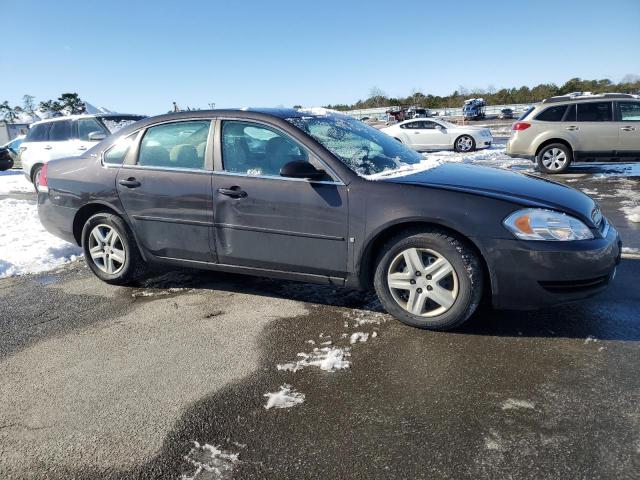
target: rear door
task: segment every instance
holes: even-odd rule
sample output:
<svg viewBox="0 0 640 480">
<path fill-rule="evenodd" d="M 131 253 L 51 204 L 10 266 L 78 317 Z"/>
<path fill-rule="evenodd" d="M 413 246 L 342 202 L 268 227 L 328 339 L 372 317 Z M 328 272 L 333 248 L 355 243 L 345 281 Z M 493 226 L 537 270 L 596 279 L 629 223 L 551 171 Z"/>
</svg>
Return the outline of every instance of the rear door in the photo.
<svg viewBox="0 0 640 480">
<path fill-rule="evenodd" d="M 619 131 L 619 139 L 617 155 L 622 158 L 633 159 L 640 158 L 640 101 L 618 101 L 618 113 L 617 124 Z"/>
<path fill-rule="evenodd" d="M 279 171 L 284 164 L 295 160 L 311 162 L 317 167 L 329 171 L 310 151 L 279 129 L 263 123 L 251 121 L 223 120 L 219 147 L 216 151 L 217 163 L 213 183 L 214 191 L 216 247 L 219 263 L 240 266 L 344 278 L 347 267 L 348 206 L 347 188 L 338 177 L 330 173 L 324 181 L 280 177 Z"/>
<path fill-rule="evenodd" d="M 73 121 L 69 120 L 53 121 L 49 130 L 48 141 L 44 142 L 42 147 L 44 150 L 48 160 L 80 155 L 82 152 L 76 152 L 73 147 Z"/>
<path fill-rule="evenodd" d="M 78 156 L 98 143 L 98 141 L 92 140 L 89 139 L 89 135 L 94 132 L 103 134 L 107 136 L 111 133 L 94 118 L 88 117 L 90 118 L 81 118 L 76 121 L 76 136 L 74 148 L 78 153 Z"/>
<path fill-rule="evenodd" d="M 618 145 L 619 129 L 613 117 L 613 101 L 602 101 L 590 102 L 576 102 L 575 107 L 576 116 L 574 123 L 570 117 L 566 128 L 575 132 L 577 140 L 576 152 L 578 159 L 609 157 L 613 156 Z"/>
<path fill-rule="evenodd" d="M 209 263 L 215 261 L 211 239 L 213 219 L 211 179 L 212 171 L 212 162 L 209 150 L 212 120 L 208 119 L 169 122 L 151 126 L 142 132 L 137 150 L 127 159 L 127 163 L 119 169 L 116 182 L 120 199 L 132 224 L 139 242 L 146 252 L 160 258 Z"/>
</svg>

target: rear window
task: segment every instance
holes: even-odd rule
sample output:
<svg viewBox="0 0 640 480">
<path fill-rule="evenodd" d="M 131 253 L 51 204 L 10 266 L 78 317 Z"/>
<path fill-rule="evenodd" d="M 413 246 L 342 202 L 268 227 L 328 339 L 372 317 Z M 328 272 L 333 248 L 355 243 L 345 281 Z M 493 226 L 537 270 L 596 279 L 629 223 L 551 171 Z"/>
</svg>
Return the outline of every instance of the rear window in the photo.
<svg viewBox="0 0 640 480">
<path fill-rule="evenodd" d="M 612 121 L 612 102 L 590 102 L 588 103 L 577 103 L 577 122 L 603 122 Z"/>
<path fill-rule="evenodd" d="M 115 142 L 115 144 L 107 150 L 105 152 L 103 156 L 103 162 L 106 164 L 119 165 L 123 163 L 126 156 L 129 150 L 133 144 L 139 132 L 137 132 L 129 136 L 122 138 Z"/>
<path fill-rule="evenodd" d="M 25 142 L 39 142 L 48 140 L 48 136 L 51 123 L 42 123 L 44 124 L 38 124 L 33 126 L 29 129 Z"/>
<path fill-rule="evenodd" d="M 534 106 L 530 107 L 518 118 L 518 121 L 521 121 L 527 118 L 529 115 L 535 108 Z"/>
<path fill-rule="evenodd" d="M 49 141 L 65 141 L 70 139 L 72 135 L 72 122 L 68 120 L 51 122 L 51 127 L 49 131 Z"/>
<path fill-rule="evenodd" d="M 101 117 L 100 119 L 101 121 L 109 131 L 112 134 L 123 128 L 124 128 L 134 123 L 139 120 L 146 118 L 145 116 L 135 115 L 125 115 L 121 116 L 117 116 Z"/>
<path fill-rule="evenodd" d="M 536 116 L 534 120 L 542 121 L 557 122 L 562 121 L 564 114 L 567 109 L 567 105 L 561 105 L 559 106 L 553 106 L 546 109 Z"/>
</svg>

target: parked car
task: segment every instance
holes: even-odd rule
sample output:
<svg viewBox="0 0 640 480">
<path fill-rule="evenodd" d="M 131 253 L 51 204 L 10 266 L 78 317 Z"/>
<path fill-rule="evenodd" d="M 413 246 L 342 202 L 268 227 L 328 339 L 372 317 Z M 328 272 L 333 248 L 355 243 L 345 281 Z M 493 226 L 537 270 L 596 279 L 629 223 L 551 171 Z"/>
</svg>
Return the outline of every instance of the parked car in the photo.
<svg viewBox="0 0 640 480">
<path fill-rule="evenodd" d="M 401 122 L 381 129 L 381 131 L 391 136 L 400 142 L 418 151 L 453 149 L 459 152 L 467 152 L 490 147 L 493 140 L 491 132 L 488 128 L 471 126 L 461 126 L 439 119 L 415 119 Z"/>
<path fill-rule="evenodd" d="M 451 162 L 423 171 L 422 156 L 385 134 L 353 118 L 320 110 L 265 109 L 179 112 L 148 119 L 127 127 L 76 158 L 51 161 L 43 167 L 38 202 L 39 216 L 47 231 L 82 246 L 88 266 L 104 282 L 123 285 L 143 275 L 148 265 L 170 268 L 181 266 L 290 279 L 365 289 L 373 286 L 387 311 L 406 324 L 424 328 L 447 329 L 462 324 L 485 297 L 497 307 L 523 309 L 582 299 L 603 290 L 614 275 L 622 246 L 617 232 L 601 214 L 597 204 L 582 192 L 556 183 L 495 169 Z"/>
<path fill-rule="evenodd" d="M 512 157 L 529 159 L 535 162 L 540 171 L 551 174 L 565 172 L 573 162 L 610 160 L 617 161 L 640 161 L 640 95 L 616 94 L 586 95 L 572 94 L 564 96 L 552 97 L 527 110 L 512 127 L 513 133 L 507 144 L 506 153 Z"/>
<path fill-rule="evenodd" d="M 105 114 L 95 115 L 86 114 L 53 118 L 32 123 L 26 138 L 19 149 L 23 172 L 38 190 L 40 173 L 44 164 L 53 159 L 79 156 L 112 133 L 134 122 L 147 117 L 139 115 Z"/>
<path fill-rule="evenodd" d="M 501 119 L 511 119 L 515 118 L 514 110 L 510 108 L 504 108 L 506 109 L 501 109 L 500 113 L 498 114 L 498 118 Z"/>
<path fill-rule="evenodd" d="M 13 168 L 18 158 L 19 154 L 19 148 L 25 137 L 24 135 L 20 135 L 9 142 L 5 144 L 0 147 L 0 171 L 7 170 Z"/>
</svg>

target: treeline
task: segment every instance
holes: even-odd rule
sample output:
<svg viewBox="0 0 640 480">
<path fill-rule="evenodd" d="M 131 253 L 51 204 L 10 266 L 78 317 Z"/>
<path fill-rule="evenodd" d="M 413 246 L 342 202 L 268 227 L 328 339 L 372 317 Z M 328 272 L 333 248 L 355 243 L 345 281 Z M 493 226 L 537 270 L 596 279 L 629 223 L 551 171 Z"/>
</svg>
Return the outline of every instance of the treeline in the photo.
<svg viewBox="0 0 640 480">
<path fill-rule="evenodd" d="M 485 99 L 489 105 L 494 105 L 528 103 L 534 103 L 553 96 L 566 94 L 579 91 L 598 93 L 616 92 L 621 93 L 640 93 L 640 76 L 631 74 L 625 76 L 619 83 L 615 83 L 608 79 L 594 80 L 586 80 L 578 78 L 572 78 L 560 86 L 553 83 L 541 84 L 531 88 L 524 86 L 517 88 L 505 88 L 498 90 L 494 88 L 468 90 L 461 87 L 448 96 L 436 96 L 418 91 L 414 91 L 410 96 L 396 98 L 387 96 L 384 92 L 376 87 L 372 88 L 367 99 L 358 101 L 351 105 L 342 104 L 326 105 L 326 108 L 338 110 L 347 110 L 396 106 L 414 106 L 432 109 L 461 106 L 466 99 L 480 97 Z"/>
<path fill-rule="evenodd" d="M 37 112 L 44 113 L 48 116 L 56 116 L 86 113 L 86 105 L 81 99 L 77 93 L 62 93 L 57 100 L 51 100 L 41 101 L 36 107 L 35 97 L 27 94 L 23 96 L 23 100 L 22 105 L 11 106 L 7 100 L 0 103 L 0 119 L 12 124 L 24 114 L 32 116 Z"/>
</svg>

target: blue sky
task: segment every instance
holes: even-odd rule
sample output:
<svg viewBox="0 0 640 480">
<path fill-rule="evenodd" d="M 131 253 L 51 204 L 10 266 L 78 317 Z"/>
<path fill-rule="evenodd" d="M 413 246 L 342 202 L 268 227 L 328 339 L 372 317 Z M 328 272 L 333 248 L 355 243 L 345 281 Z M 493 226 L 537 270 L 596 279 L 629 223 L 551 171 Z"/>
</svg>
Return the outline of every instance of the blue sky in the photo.
<svg viewBox="0 0 640 480">
<path fill-rule="evenodd" d="M 1 0 L 3 45 L 0 49 L 0 99 L 18 103 L 25 92 L 40 100 L 57 97 L 61 92 L 75 91 L 92 104 L 123 112 L 155 114 L 167 111 L 174 99 L 181 106 L 205 107 L 213 101 L 217 107 L 317 105 L 353 102 L 366 96 L 374 85 L 392 96 L 405 96 L 415 89 L 434 94 L 448 94 L 459 87 L 517 86 L 551 82 L 561 83 L 572 77 L 619 79 L 629 73 L 640 74 L 640 0 L 580 1 L 490 1 L 349 1 L 345 0 L 283 1 L 172 1 L 156 0 L 145 2 L 111 0 L 107 2 Z"/>
</svg>

